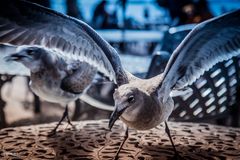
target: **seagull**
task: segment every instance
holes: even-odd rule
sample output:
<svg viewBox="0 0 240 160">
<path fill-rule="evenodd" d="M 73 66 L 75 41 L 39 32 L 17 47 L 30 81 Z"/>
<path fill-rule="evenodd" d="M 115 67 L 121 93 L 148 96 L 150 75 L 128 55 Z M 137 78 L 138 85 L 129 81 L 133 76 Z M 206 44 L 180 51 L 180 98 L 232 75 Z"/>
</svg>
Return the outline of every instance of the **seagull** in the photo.
<svg viewBox="0 0 240 160">
<path fill-rule="evenodd" d="M 82 93 L 86 92 L 94 78 L 96 74 L 96 69 L 85 62 L 75 61 L 70 61 L 64 60 L 56 54 L 52 53 L 52 52 L 42 48 L 38 47 L 25 46 L 21 46 L 17 48 L 16 53 L 13 53 L 5 57 L 6 61 L 15 61 L 21 63 L 30 70 L 30 87 L 33 92 L 40 97 L 50 102 L 58 103 L 66 107 L 62 117 L 56 127 L 53 129 L 52 134 L 55 134 L 58 127 L 66 117 L 68 122 L 71 126 L 72 124 L 68 115 L 68 104 L 72 101 L 74 101 L 80 97 Z"/>
<path fill-rule="evenodd" d="M 118 118 L 124 122 L 127 126 L 137 130 L 147 130 L 155 127 L 164 121 L 166 128 L 166 132 L 169 137 L 175 153 L 176 158 L 180 157 L 178 153 L 171 137 L 169 128 L 167 124 L 167 121 L 174 108 L 174 102 L 172 97 L 181 95 L 179 93 L 186 94 L 192 90 L 188 86 L 197 80 L 202 75 L 216 64 L 229 59 L 240 54 L 240 9 L 203 22 L 199 24 L 190 32 L 173 52 L 165 68 L 163 73 L 149 79 L 140 79 L 129 74 L 127 74 L 127 80 L 115 90 L 114 97 L 115 105 L 115 109 L 110 118 L 109 127 L 111 129 Z M 118 159 L 118 155 L 124 143 L 128 137 L 128 127 L 125 132 L 124 141 L 120 146 L 116 154 L 115 159 Z"/>
<path fill-rule="evenodd" d="M 53 53 L 58 51 L 58 49 L 49 49 L 46 47 L 41 47 L 37 45 L 15 45 L 11 43 L 7 43 L 11 45 L 17 46 L 16 53 L 12 53 L 8 56 L 4 57 L 6 61 L 15 61 L 21 63 L 30 70 L 30 74 L 26 73 L 26 71 L 20 73 L 22 75 L 30 75 L 30 87 L 33 92 L 40 97 L 50 102 L 59 103 L 63 106 L 66 106 L 62 117 L 59 122 L 53 130 L 51 135 L 55 135 L 57 128 L 66 117 L 69 124 L 72 125 L 70 119 L 68 115 L 68 104 L 73 101 L 79 98 L 89 104 L 95 107 L 106 110 L 113 110 L 113 107 L 105 104 L 91 97 L 86 94 L 92 83 L 97 83 L 93 81 L 97 74 L 97 68 L 92 65 L 88 62 L 65 58 L 65 59 L 60 56 L 63 53 Z M 89 53 L 87 52 L 92 51 L 90 47 L 82 45 L 84 54 Z M 19 70 L 14 71 L 12 70 L 6 73 L 15 74 L 19 74 L 19 72 Z M 7 46 L 10 50 L 14 50 L 16 47 Z M 88 40 L 82 39 L 83 45 Z M 0 25 L 2 27 L 4 26 Z"/>
<path fill-rule="evenodd" d="M 108 105 L 93 98 L 87 94 L 88 89 L 90 88 L 92 84 L 103 83 L 109 83 L 104 81 L 99 83 L 99 80 L 104 80 L 105 77 L 98 77 L 96 70 L 85 62 L 75 61 L 65 61 L 60 57 L 52 53 L 46 49 L 40 47 L 22 46 L 18 47 L 8 46 L 4 45 L 1 51 L 5 60 L 6 61 L 1 61 L 1 66 L 0 73 L 12 75 L 30 76 L 30 82 L 29 84 L 32 91 L 37 95 L 47 101 L 62 104 L 60 105 L 65 106 L 65 110 L 62 117 L 57 125 L 53 130 L 52 133 L 55 134 L 58 127 L 65 118 L 66 117 L 70 125 L 72 125 L 70 119 L 68 115 L 68 104 L 72 101 L 74 101 L 79 98 L 83 101 L 97 108 L 104 110 L 113 111 L 113 106 Z M 9 61 L 13 62 L 14 61 L 23 64 L 26 68 L 21 66 L 16 63 L 8 64 Z M 25 69 L 28 68 L 29 70 Z"/>
<path fill-rule="evenodd" d="M 74 60 L 88 63 L 117 84 L 117 87 L 114 94 L 115 108 L 110 118 L 109 127 L 111 129 L 117 119 L 121 120 L 128 126 L 125 133 L 125 139 L 121 144 L 116 154 L 115 159 L 117 159 L 120 151 L 128 135 L 128 127 L 138 130 L 147 130 L 155 127 L 161 123 L 165 123 L 167 132 L 176 155 L 178 154 L 171 137 L 169 128 L 167 125 L 167 121 L 174 108 L 173 96 L 184 90 L 204 73 L 217 63 L 231 58 L 238 55 L 240 51 L 240 10 L 235 11 L 206 21 L 197 25 L 187 36 L 176 49 L 171 56 L 169 61 L 163 73 L 149 79 L 141 79 L 133 75 L 124 69 L 122 65 L 118 54 L 114 48 L 112 47 L 89 26 L 84 22 L 40 6 L 20 0 L 2 1 L 0 3 L 0 43 L 19 46 L 23 45 L 32 46 L 39 46 L 47 49 L 53 52 L 49 53 L 58 55 L 65 61 Z"/>
</svg>

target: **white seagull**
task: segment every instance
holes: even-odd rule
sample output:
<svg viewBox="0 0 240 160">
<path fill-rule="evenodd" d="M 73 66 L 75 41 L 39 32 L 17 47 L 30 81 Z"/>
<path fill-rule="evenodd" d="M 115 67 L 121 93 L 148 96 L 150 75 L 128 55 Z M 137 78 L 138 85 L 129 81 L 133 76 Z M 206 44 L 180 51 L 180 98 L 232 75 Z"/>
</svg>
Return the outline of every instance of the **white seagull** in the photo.
<svg viewBox="0 0 240 160">
<path fill-rule="evenodd" d="M 49 53 L 58 55 L 65 61 L 73 60 L 85 62 L 96 68 L 115 82 L 118 86 L 114 94 L 115 106 L 115 110 L 111 116 L 109 123 L 110 128 L 113 126 L 115 121 L 119 118 L 129 127 L 139 130 L 146 130 L 155 127 L 160 123 L 165 122 L 167 131 L 176 154 L 177 152 L 170 136 L 170 133 L 166 122 L 174 107 L 172 96 L 180 90 L 186 89 L 187 86 L 191 84 L 214 65 L 220 61 L 227 60 L 239 54 L 240 50 L 240 10 L 235 11 L 204 22 L 198 25 L 193 29 L 176 49 L 173 53 L 163 73 L 150 79 L 139 79 L 123 69 L 117 52 L 90 27 L 83 22 L 56 12 L 46 8 L 19 0 L 4 1 L 0 0 L 0 43 L 5 43 L 19 46 L 23 45 L 44 47 L 53 52 Z M 119 148 L 115 158 L 117 158 L 124 141 Z"/>
</svg>

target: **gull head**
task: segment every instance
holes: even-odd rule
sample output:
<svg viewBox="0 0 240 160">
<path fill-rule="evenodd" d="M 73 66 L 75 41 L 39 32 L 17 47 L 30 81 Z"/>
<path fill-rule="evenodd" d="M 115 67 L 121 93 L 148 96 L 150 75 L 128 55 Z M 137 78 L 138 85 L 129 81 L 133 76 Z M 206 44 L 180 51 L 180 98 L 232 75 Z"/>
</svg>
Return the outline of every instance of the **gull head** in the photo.
<svg viewBox="0 0 240 160">
<path fill-rule="evenodd" d="M 155 127 L 158 123 L 159 125 L 158 117 L 161 115 L 159 107 L 156 108 L 157 105 L 156 102 L 147 90 L 143 87 L 144 85 L 138 85 L 136 86 L 137 83 L 128 83 L 130 84 L 125 84 L 116 89 L 114 94 L 115 108 L 115 109 L 110 118 L 109 125 L 110 130 L 118 118 L 123 121 L 126 125 L 132 128 L 139 130 L 146 130 Z"/>
<path fill-rule="evenodd" d="M 38 47 L 36 47 L 22 46 L 17 48 L 15 53 L 13 53 L 6 57 L 5 58 L 6 61 L 15 61 L 21 63 L 25 66 L 31 70 L 32 73 L 37 72 L 43 67 L 43 63 L 44 59 L 49 59 L 50 62 L 51 58 L 45 49 Z M 46 58 L 43 58 L 44 57 Z"/>
</svg>

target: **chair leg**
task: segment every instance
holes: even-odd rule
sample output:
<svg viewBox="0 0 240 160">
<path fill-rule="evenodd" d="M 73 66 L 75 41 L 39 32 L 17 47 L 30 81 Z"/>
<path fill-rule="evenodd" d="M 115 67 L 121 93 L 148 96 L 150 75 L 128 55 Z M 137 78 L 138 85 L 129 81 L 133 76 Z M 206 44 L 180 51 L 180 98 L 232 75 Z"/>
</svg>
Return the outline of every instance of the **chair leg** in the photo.
<svg viewBox="0 0 240 160">
<path fill-rule="evenodd" d="M 36 114 L 41 112 L 41 104 L 40 99 L 37 95 L 33 94 L 34 96 L 34 113 Z"/>
<path fill-rule="evenodd" d="M 4 108 L 6 104 L 6 103 L 2 98 L 1 92 L 2 88 L 3 84 L 4 86 L 5 81 L 1 79 L 2 74 L 1 76 L 0 74 L 0 129 L 6 127 L 6 121 L 5 117 Z"/>
<path fill-rule="evenodd" d="M 80 99 L 77 99 L 75 102 L 75 108 L 74 113 L 72 117 L 72 120 L 78 120 L 78 118 L 79 118 L 81 114 L 81 110 L 82 104 Z"/>
<path fill-rule="evenodd" d="M 239 118 L 240 112 L 240 106 L 238 103 L 232 107 L 231 120 L 231 126 L 234 127 L 239 127 L 240 125 L 240 116 Z"/>
<path fill-rule="evenodd" d="M 216 120 L 217 125 L 227 125 L 227 121 L 230 119 L 226 119 L 230 117 L 224 117 L 226 118 L 220 118 Z"/>
<path fill-rule="evenodd" d="M 239 100 L 240 96 L 240 87 L 237 87 L 236 99 L 236 103 L 232 108 L 232 112 L 231 117 L 232 115 L 231 119 L 232 117 L 231 125 L 234 127 L 239 127 L 240 125 L 240 115 L 239 117 L 240 113 L 240 104 Z"/>
<path fill-rule="evenodd" d="M 0 99 L 0 129 L 3 128 L 5 128 L 7 126 L 5 117 L 4 108 L 6 104 L 6 102 L 1 99 L 1 96 Z"/>
</svg>

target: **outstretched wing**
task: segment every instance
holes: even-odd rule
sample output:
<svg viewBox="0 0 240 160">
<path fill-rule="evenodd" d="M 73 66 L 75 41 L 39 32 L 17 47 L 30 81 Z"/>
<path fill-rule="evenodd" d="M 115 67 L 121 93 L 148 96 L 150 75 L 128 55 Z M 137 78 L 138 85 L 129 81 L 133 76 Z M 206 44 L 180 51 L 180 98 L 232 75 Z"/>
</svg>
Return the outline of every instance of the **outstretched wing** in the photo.
<svg viewBox="0 0 240 160">
<path fill-rule="evenodd" d="M 90 27 L 85 23 L 81 21 L 35 4 L 20 0 L 0 0 L 0 43 L 10 44 L 18 46 L 25 45 L 41 46 L 54 51 L 53 53 L 60 54 L 63 58 L 84 61 L 97 68 L 101 72 L 119 84 L 123 83 L 127 81 L 127 77 L 123 69 L 117 52 Z"/>
<path fill-rule="evenodd" d="M 180 89 L 188 85 L 190 85 L 204 73 L 217 63 L 231 58 L 240 54 L 240 10 L 238 10 L 219 17 L 214 18 L 199 24 L 191 31 L 175 50 L 172 55 L 168 63 L 163 75 L 163 80 L 159 87 L 158 94 L 159 92 L 159 97 L 163 97 L 163 101 L 165 101 L 172 89 Z"/>
</svg>

